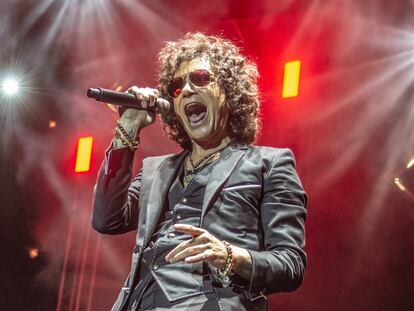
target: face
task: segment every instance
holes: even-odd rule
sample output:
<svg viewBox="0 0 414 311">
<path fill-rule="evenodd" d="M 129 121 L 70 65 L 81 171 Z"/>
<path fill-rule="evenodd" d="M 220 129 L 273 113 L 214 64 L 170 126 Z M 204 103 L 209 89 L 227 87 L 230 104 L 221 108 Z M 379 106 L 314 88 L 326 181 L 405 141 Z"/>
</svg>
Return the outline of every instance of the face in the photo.
<svg viewBox="0 0 414 311">
<path fill-rule="evenodd" d="M 187 74 L 200 69 L 208 70 L 213 77 L 212 81 L 206 87 L 199 87 L 194 85 L 190 82 L 188 77 L 186 78 L 181 92 L 174 100 L 174 108 L 179 120 L 192 141 L 199 144 L 208 144 L 213 146 L 220 144 L 223 139 L 228 136 L 227 129 L 227 123 L 229 114 L 225 99 L 225 95 L 214 78 L 209 61 L 204 58 L 198 58 L 187 62 L 183 62 L 175 73 L 173 78 L 187 75 Z"/>
</svg>

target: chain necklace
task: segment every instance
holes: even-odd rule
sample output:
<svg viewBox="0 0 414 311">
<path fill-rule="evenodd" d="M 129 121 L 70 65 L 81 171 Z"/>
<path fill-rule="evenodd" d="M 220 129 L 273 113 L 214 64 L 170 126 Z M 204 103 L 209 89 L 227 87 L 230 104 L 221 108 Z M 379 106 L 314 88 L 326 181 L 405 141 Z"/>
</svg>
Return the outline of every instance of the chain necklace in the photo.
<svg viewBox="0 0 414 311">
<path fill-rule="evenodd" d="M 219 155 L 220 155 L 221 150 L 220 150 L 206 156 L 200 161 L 196 164 L 194 164 L 192 157 L 191 159 L 192 153 L 192 151 L 190 152 L 189 157 L 189 161 L 192 167 L 192 169 L 186 169 L 183 180 L 184 186 L 184 188 L 186 188 L 194 177 L 198 168 L 204 163 L 205 164 L 209 163 L 209 160 L 214 157 L 213 161 L 217 160 Z"/>
</svg>

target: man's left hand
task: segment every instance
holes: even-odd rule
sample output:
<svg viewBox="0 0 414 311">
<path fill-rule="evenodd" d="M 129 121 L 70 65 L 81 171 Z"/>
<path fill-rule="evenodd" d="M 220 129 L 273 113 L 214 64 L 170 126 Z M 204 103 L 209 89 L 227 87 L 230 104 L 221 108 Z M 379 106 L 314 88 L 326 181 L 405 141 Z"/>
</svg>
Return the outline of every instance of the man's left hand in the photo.
<svg viewBox="0 0 414 311">
<path fill-rule="evenodd" d="M 181 243 L 168 254 L 165 259 L 170 262 L 175 262 L 179 260 L 183 260 L 188 263 L 194 263 L 203 261 L 207 262 L 217 268 L 222 269 L 225 267 L 227 255 L 227 250 L 222 241 L 221 241 L 204 229 L 190 225 L 182 224 L 175 224 L 174 229 L 179 232 L 185 233 L 190 235 L 194 238 Z"/>
</svg>

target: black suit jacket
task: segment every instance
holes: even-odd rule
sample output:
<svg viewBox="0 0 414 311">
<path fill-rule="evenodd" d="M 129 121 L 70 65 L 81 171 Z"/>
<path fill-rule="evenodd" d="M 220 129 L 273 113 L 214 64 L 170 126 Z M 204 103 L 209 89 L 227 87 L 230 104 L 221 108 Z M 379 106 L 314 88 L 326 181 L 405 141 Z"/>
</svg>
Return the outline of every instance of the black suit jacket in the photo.
<svg viewBox="0 0 414 311">
<path fill-rule="evenodd" d="M 304 226 L 306 214 L 306 196 L 296 172 L 293 154 L 289 149 L 283 149 L 243 145 L 231 145 L 222 152 L 220 159 L 216 162 L 209 178 L 202 207 L 201 226 L 220 239 L 248 250 L 252 258 L 253 267 L 250 280 L 246 280 L 246 291 L 239 297 L 234 310 L 242 310 L 263 309 L 263 304 L 255 304 L 250 301 L 259 296 L 284 291 L 293 291 L 301 284 L 306 264 L 306 256 L 303 249 L 305 241 Z M 171 184 L 181 163 L 186 155 L 186 151 L 179 154 L 148 158 L 144 159 L 141 171 L 131 182 L 132 172 L 133 153 L 126 149 L 110 150 L 100 170 L 94 192 L 92 226 L 99 232 L 109 234 L 118 234 L 137 229 L 136 244 L 132 257 L 131 271 L 112 310 L 123 310 L 128 296 L 137 282 L 136 275 L 139 270 L 142 253 L 147 246 L 157 224 Z M 221 299 L 224 309 L 233 311 L 234 298 L 227 309 L 225 295 Z"/>
</svg>

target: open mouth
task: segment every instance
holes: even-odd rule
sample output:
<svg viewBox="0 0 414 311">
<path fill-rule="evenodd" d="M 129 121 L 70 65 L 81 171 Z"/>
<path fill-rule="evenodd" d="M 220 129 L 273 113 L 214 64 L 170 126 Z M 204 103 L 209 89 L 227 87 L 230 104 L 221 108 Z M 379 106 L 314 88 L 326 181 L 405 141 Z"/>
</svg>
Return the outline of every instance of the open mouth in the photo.
<svg viewBox="0 0 414 311">
<path fill-rule="evenodd" d="M 201 121 L 205 118 L 207 111 L 207 107 L 201 103 L 193 102 L 194 103 L 190 103 L 185 106 L 185 113 L 190 123 L 193 124 L 197 123 Z"/>
</svg>

